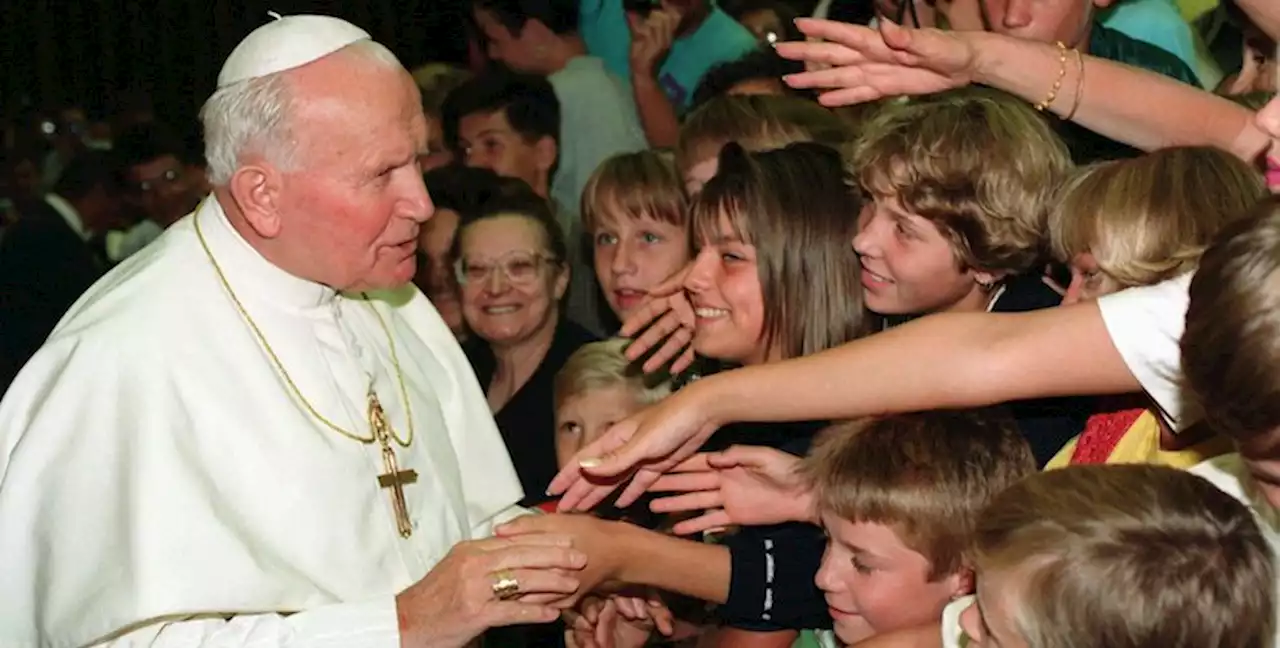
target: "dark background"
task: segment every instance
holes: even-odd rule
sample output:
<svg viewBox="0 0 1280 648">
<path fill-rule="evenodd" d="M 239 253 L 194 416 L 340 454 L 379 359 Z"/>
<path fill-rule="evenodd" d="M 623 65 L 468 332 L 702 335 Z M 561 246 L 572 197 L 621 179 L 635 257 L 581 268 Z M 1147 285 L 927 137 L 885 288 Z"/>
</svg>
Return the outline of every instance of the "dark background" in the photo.
<svg viewBox="0 0 1280 648">
<path fill-rule="evenodd" d="M 397 54 L 409 69 L 428 61 L 463 62 L 466 57 L 463 0 L 366 0 L 342 2 L 318 0 L 61 0 L 0 0 L 0 120 L 18 118 L 35 110 L 47 110 L 72 102 L 89 110 L 90 119 L 106 115 L 138 90 L 150 96 L 158 118 L 191 119 L 212 90 L 222 62 L 242 37 L 269 19 L 268 10 L 283 14 L 316 13 L 335 15 L 357 24 Z"/>
</svg>

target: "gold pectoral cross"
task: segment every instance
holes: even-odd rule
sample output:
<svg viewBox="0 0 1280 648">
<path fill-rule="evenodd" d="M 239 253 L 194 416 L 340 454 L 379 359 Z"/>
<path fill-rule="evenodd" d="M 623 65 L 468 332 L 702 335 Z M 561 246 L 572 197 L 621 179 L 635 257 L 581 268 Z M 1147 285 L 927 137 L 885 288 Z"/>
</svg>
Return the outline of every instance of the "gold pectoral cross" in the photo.
<svg viewBox="0 0 1280 648">
<path fill-rule="evenodd" d="M 409 538 L 413 530 L 407 507 L 403 486 L 416 483 L 418 475 L 414 470 L 400 470 L 392 444 L 392 435 L 390 426 L 385 413 L 376 395 L 371 388 L 368 398 L 368 418 L 374 436 L 380 445 L 382 461 L 385 473 L 377 477 L 380 488 L 391 489 L 392 502 L 399 534 L 404 538 Z"/>
</svg>

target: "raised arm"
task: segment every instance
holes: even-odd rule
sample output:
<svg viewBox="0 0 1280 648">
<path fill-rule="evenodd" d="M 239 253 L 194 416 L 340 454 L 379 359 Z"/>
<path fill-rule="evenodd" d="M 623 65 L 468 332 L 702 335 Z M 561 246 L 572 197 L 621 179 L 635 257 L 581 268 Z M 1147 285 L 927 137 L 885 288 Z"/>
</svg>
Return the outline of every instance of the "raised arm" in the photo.
<svg viewBox="0 0 1280 648">
<path fill-rule="evenodd" d="M 806 35 L 825 42 L 783 43 L 777 47 L 781 56 L 832 67 L 793 75 L 786 80 L 795 87 L 826 89 L 821 101 L 828 105 L 840 105 L 898 95 L 926 94 L 973 83 L 989 85 L 1016 95 L 1035 105 L 1049 99 L 1055 82 L 1062 74 L 1060 87 L 1047 109 L 1110 138 L 1148 151 L 1172 145 L 1209 145 L 1229 150 L 1252 161 L 1268 146 L 1268 136 L 1253 125 L 1254 113 L 1228 100 L 1162 76 L 1103 59 L 1065 52 L 1056 46 L 985 32 L 947 32 L 931 29 L 909 29 L 885 22 L 877 29 L 804 18 L 796 23 Z"/>
<path fill-rule="evenodd" d="M 1208 145 L 1227 150 L 1246 160 L 1254 161 L 1269 143 L 1268 137 L 1254 126 L 1254 113 L 1229 100 L 1165 76 L 1096 57 L 1084 56 L 1083 85 L 1079 85 L 1079 68 L 1074 56 L 1068 57 L 1062 89 L 1048 109 L 1110 138 L 1149 151 L 1171 146 Z M 1060 52 L 1056 46 L 983 32 L 971 34 L 977 53 L 975 78 L 977 82 L 1013 93 L 1034 104 L 1046 99 L 1061 66 Z"/>
</svg>

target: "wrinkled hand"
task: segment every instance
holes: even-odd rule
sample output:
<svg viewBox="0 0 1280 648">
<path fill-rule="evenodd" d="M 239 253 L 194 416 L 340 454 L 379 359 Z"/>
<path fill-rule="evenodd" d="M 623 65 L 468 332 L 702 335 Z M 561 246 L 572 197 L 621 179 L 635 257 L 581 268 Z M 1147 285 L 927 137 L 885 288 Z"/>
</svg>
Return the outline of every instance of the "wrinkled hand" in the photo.
<svg viewBox="0 0 1280 648">
<path fill-rule="evenodd" d="M 670 362 L 670 374 L 677 374 L 688 368 L 694 360 L 694 353 L 690 344 L 696 328 L 696 317 L 684 291 L 684 283 L 692 266 L 691 262 L 662 283 L 650 290 L 647 301 L 627 318 L 620 332 L 623 337 L 631 337 L 642 331 L 641 335 L 627 346 L 626 355 L 629 360 L 637 360 L 661 345 L 645 362 L 642 368 L 644 372 L 651 373 L 660 370 Z"/>
<path fill-rule="evenodd" d="M 908 29 L 887 21 L 880 21 L 878 29 L 827 20 L 799 19 L 796 26 L 812 41 L 780 43 L 775 50 L 784 58 L 801 61 L 810 65 L 810 71 L 786 76 L 785 81 L 792 87 L 825 90 L 820 96 L 820 102 L 829 107 L 873 101 L 885 97 L 928 94 L 967 85 L 973 81 L 977 55 L 969 33 L 944 31 L 933 29 Z"/>
<path fill-rule="evenodd" d="M 560 511 L 588 510 L 602 501 L 630 475 L 630 481 L 616 502 L 618 506 L 627 507 L 646 491 L 661 475 L 695 453 L 719 426 L 708 417 L 703 400 L 711 381 L 716 379 L 712 376 L 696 382 L 610 427 L 603 435 L 580 450 L 550 483 L 549 492 L 555 495 L 563 494 L 558 504 Z"/>
<path fill-rule="evenodd" d="M 695 455 L 661 477 L 650 487 L 650 491 L 686 493 L 657 499 L 651 503 L 655 512 L 705 511 L 702 515 L 679 523 L 673 528 L 676 534 L 686 535 L 736 525 L 756 525 L 775 524 L 790 521 L 813 521 L 812 495 L 806 481 L 798 474 L 801 458 L 771 448 L 756 446 L 734 446 L 722 452 Z"/>
<path fill-rule="evenodd" d="M 459 543 L 422 579 L 396 597 L 403 645 L 436 648 L 462 647 L 489 628 L 507 625 L 555 621 L 562 608 L 572 604 L 572 595 L 579 590 L 578 574 L 587 562 L 586 554 L 574 548 L 572 539 L 560 533 L 516 538 L 494 538 Z M 507 572 L 518 581 L 520 597 L 505 601 L 497 599 L 491 589 L 498 574 Z"/>
<path fill-rule="evenodd" d="M 654 78 L 662 60 L 669 51 L 674 41 L 676 32 L 683 18 L 681 12 L 664 1 L 660 9 L 654 10 L 644 17 L 631 13 L 627 14 L 628 25 L 631 32 L 630 61 L 632 75 Z"/>
</svg>

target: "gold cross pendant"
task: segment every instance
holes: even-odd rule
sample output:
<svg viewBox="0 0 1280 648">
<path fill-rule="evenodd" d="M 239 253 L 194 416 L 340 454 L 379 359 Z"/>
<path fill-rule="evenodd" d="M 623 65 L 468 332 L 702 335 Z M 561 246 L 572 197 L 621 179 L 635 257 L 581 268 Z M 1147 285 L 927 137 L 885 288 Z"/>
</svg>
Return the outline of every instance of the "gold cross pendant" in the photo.
<svg viewBox="0 0 1280 648">
<path fill-rule="evenodd" d="M 385 473 L 377 477 L 380 488 L 391 489 L 392 502 L 396 520 L 397 529 L 401 537 L 408 538 L 412 532 L 412 526 L 403 489 L 404 485 L 416 483 L 418 477 L 416 471 L 399 469 L 397 458 L 391 444 L 391 430 L 384 411 L 376 395 L 371 388 L 368 398 L 368 417 L 374 436 L 381 446 L 381 455 Z"/>
</svg>

